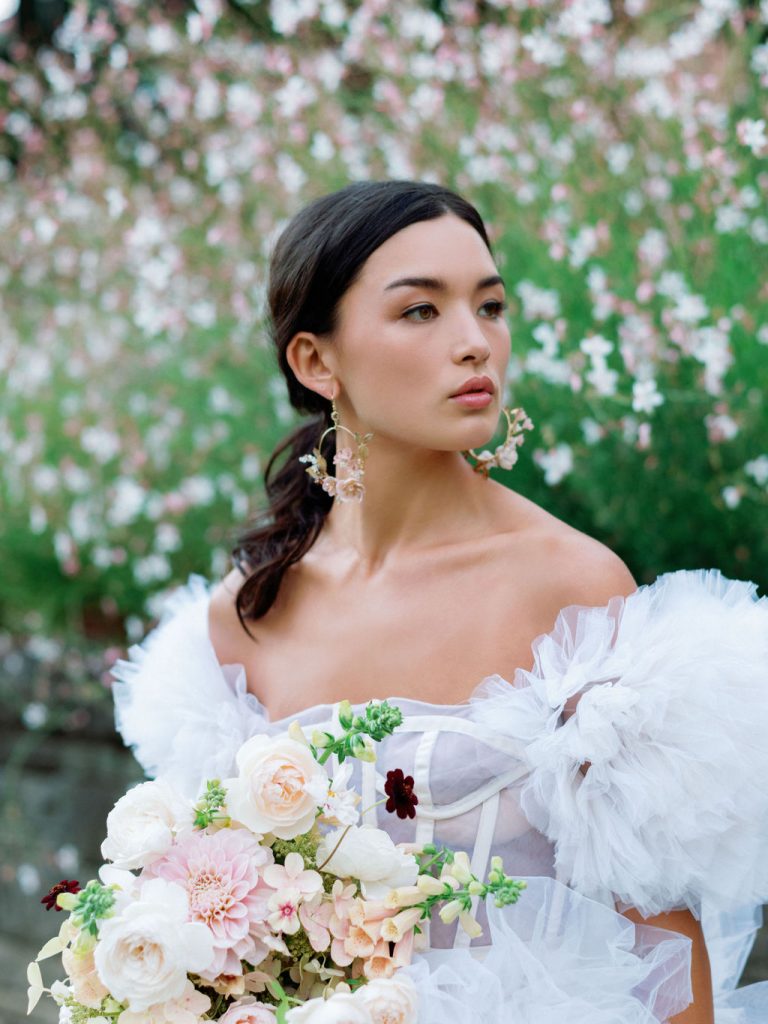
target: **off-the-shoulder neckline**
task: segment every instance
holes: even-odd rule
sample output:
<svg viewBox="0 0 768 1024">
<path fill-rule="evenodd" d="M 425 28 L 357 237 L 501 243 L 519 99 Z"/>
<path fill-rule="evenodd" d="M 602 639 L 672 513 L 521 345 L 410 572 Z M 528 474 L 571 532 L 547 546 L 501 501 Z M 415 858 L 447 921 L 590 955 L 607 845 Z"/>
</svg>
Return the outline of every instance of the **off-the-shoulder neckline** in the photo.
<svg viewBox="0 0 768 1024">
<path fill-rule="evenodd" d="M 531 650 L 534 655 L 534 673 L 538 648 L 548 637 L 554 637 L 565 624 L 568 611 L 616 611 L 620 618 L 628 601 L 638 599 L 643 592 L 663 591 L 669 586 L 684 594 L 689 584 L 721 597 L 735 591 L 756 601 L 768 601 L 768 597 L 757 598 L 757 584 L 751 581 L 735 580 L 724 576 L 721 570 L 714 568 L 673 570 L 660 574 L 650 582 L 641 584 L 629 595 L 616 595 L 601 605 L 568 604 L 559 610 L 552 629 L 539 635 L 532 641 Z M 480 680 L 465 701 L 451 704 L 430 702 L 407 696 L 393 695 L 385 698 L 396 703 L 405 703 L 427 709 L 436 709 L 444 714 L 454 711 L 466 711 L 474 701 L 483 699 L 482 688 L 489 679 L 501 679 L 514 687 L 518 674 L 530 674 L 528 670 L 520 667 L 513 670 L 511 683 L 497 672 Z M 204 640 L 212 659 L 222 672 L 225 667 L 218 659 L 210 637 L 208 609 L 214 584 L 201 574 L 191 573 L 186 584 L 182 586 L 181 602 L 195 601 L 204 596 Z M 325 708 L 333 709 L 338 702 L 314 704 L 288 715 L 272 720 L 268 710 L 256 695 L 245 689 L 244 694 L 255 704 L 268 726 L 274 727 L 311 712 Z M 241 663 L 231 663 L 235 668 L 240 668 L 245 676 L 245 666 Z M 364 707 L 365 701 L 353 706 Z"/>
<path fill-rule="evenodd" d="M 434 703 L 411 697 L 393 694 L 381 699 L 398 705 L 404 703 L 430 709 L 439 709 L 444 713 L 456 710 L 467 710 L 487 678 L 504 678 L 499 676 L 493 677 L 486 677 L 479 681 L 466 700 L 460 703 Z M 258 707 L 259 713 L 270 727 L 278 726 L 314 711 L 326 708 L 332 711 L 340 702 L 326 702 L 313 704 L 282 717 L 273 719 L 268 710 L 259 697 L 250 690 L 244 691 Z M 204 640 L 213 660 L 221 671 L 226 667 L 240 668 L 245 675 L 245 665 L 239 662 L 220 662 L 211 639 L 208 614 L 212 589 L 206 580 L 206 587 L 204 597 Z M 352 704 L 354 709 L 365 707 L 368 701 Z M 513 674 L 513 679 L 519 670 L 517 668 Z"/>
</svg>

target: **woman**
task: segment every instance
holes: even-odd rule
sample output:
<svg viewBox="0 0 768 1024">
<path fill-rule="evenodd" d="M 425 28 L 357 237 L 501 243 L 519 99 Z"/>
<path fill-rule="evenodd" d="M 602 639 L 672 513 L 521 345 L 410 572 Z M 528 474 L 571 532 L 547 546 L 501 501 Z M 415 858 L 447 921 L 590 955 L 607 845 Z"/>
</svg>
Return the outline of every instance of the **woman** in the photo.
<svg viewBox="0 0 768 1024">
<path fill-rule="evenodd" d="M 481 871 L 492 853 L 502 853 L 508 871 L 532 881 L 518 911 L 490 912 L 486 946 L 473 958 L 455 928 L 432 924 L 430 953 L 412 968 L 424 993 L 423 1020 L 558 1021 L 581 1024 L 674 1020 L 675 1024 L 711 1024 L 715 1019 L 710 964 L 700 918 L 709 905 L 726 916 L 711 920 L 710 935 L 718 950 L 731 940 L 731 956 L 715 963 L 718 985 L 748 950 L 755 919 L 749 912 L 742 942 L 734 928 L 768 889 L 760 832 L 768 804 L 752 778 L 765 778 L 765 656 L 768 652 L 768 609 L 752 584 L 726 580 L 715 571 L 670 573 L 641 589 L 616 554 L 486 475 L 488 452 L 472 465 L 466 454 L 489 443 L 499 421 L 510 343 L 504 291 L 482 220 L 469 203 L 441 186 L 406 181 L 356 183 L 312 203 L 291 220 L 273 253 L 269 292 L 273 336 L 293 406 L 314 415 L 278 448 L 265 473 L 270 512 L 241 535 L 233 553 L 236 568 L 214 589 L 197 576 L 173 599 L 158 630 L 114 670 L 119 727 L 150 774 L 166 774 L 194 794 L 203 778 L 225 773 L 238 744 L 255 731 L 331 721 L 339 701 L 392 698 L 403 708 L 407 727 L 385 742 L 379 761 L 414 772 L 420 803 L 416 824 L 378 816 L 397 840 L 430 839 L 468 850 Z M 513 465 L 527 422 L 520 413 L 503 452 L 490 464 Z M 768 996 L 749 1018 L 721 993 L 719 1021 L 764 1019 Z M 360 786 L 376 799 L 376 769 L 360 766 Z M 724 650 L 721 641 L 735 628 L 738 639 Z"/>
</svg>

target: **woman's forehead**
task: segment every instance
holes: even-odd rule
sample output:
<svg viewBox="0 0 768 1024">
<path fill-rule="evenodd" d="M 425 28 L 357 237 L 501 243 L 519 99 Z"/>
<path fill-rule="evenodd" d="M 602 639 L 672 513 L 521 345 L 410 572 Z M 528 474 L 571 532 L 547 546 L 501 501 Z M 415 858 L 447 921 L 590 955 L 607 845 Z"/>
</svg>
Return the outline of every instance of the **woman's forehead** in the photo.
<svg viewBox="0 0 768 1024">
<path fill-rule="evenodd" d="M 405 279 L 438 281 L 450 287 L 472 285 L 481 279 L 498 274 L 493 258 L 479 233 L 467 222 L 451 213 L 438 218 L 414 223 L 391 236 L 368 257 L 363 267 L 357 283 L 367 289 L 374 286 L 385 297 L 392 294 L 392 285 Z"/>
</svg>

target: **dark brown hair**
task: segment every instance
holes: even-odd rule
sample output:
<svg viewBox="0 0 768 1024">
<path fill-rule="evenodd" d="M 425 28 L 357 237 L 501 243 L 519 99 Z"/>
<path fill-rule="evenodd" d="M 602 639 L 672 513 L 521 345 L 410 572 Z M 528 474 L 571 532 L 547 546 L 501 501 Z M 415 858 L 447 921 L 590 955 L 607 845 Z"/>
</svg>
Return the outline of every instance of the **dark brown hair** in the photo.
<svg viewBox="0 0 768 1024">
<path fill-rule="evenodd" d="M 288 343 L 300 330 L 328 336 L 337 328 L 339 301 L 357 278 L 367 258 L 390 237 L 411 224 L 453 213 L 475 228 L 490 251 L 491 247 L 482 218 L 473 206 L 451 190 L 435 184 L 404 180 L 356 182 L 313 201 L 294 216 L 277 242 L 271 258 L 268 289 L 269 327 L 279 366 L 287 382 L 290 400 L 295 409 L 315 415 L 295 428 L 277 447 L 266 466 L 264 481 L 269 506 L 237 536 L 232 552 L 233 561 L 246 578 L 238 593 L 236 607 L 239 620 L 249 634 L 245 619 L 258 620 L 273 605 L 286 570 L 304 556 L 316 539 L 333 499 L 311 480 L 298 458 L 315 447 L 322 431 L 330 424 L 331 402 L 298 382 L 286 360 Z M 336 444 L 332 433 L 323 452 L 331 466 Z"/>
</svg>

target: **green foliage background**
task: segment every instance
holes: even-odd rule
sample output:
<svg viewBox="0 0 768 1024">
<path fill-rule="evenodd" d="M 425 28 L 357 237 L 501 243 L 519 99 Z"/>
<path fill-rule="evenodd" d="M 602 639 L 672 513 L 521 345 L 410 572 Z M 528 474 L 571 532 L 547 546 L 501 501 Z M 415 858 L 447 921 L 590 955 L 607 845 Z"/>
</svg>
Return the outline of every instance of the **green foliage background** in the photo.
<svg viewBox="0 0 768 1024">
<path fill-rule="evenodd" d="M 696 21 L 699 4 L 651 5 L 634 20 L 620 10 L 582 37 L 563 29 L 559 6 L 394 3 L 375 15 L 362 3 L 342 4 L 344 20 L 319 3 L 316 14 L 279 28 L 266 5 L 164 12 L 119 3 L 78 5 L 49 47 L 34 51 L 9 42 L 0 82 L 7 117 L 0 133 L 2 300 L 0 307 L 0 454 L 3 458 L 0 623 L 13 633 L 138 637 L 162 595 L 192 572 L 223 575 L 231 538 L 261 503 L 259 468 L 293 421 L 267 340 L 263 317 L 266 264 L 273 240 L 288 217 L 306 201 L 359 177 L 421 177 L 444 182 L 467 195 L 486 217 L 509 289 L 512 338 L 511 401 L 524 406 L 535 424 L 513 473 L 499 479 L 620 553 L 641 584 L 675 568 L 712 567 L 768 587 L 768 418 L 763 400 L 768 380 L 765 196 L 768 186 L 763 154 L 739 141 L 739 123 L 763 113 L 764 30 L 751 7 L 723 22 L 690 58 L 654 75 L 621 71 L 631 48 L 663 46 Z M 606 363 L 619 375 L 614 394 L 603 394 L 586 379 L 590 364 L 580 342 L 598 334 L 615 344 Z M 722 326 L 729 365 L 718 388 L 706 388 L 698 329 Z M 636 365 L 639 348 L 618 343 L 628 315 L 645 316 L 654 340 L 642 375 Z M 559 383 L 540 368 L 537 328 L 558 330 Z M 705 302 L 705 313 L 684 324 L 661 280 Z M 664 403 L 650 411 L 633 409 L 633 384 L 645 374 L 655 380 Z M 521 288 L 555 292 L 558 313 L 528 316 Z M 563 49 L 560 61 L 532 60 L 528 42 L 538 32 Z M 645 266 L 639 249 L 649 230 L 660 235 L 667 252 L 655 268 Z M 572 468 L 552 479 L 542 470 L 559 446 L 566 445 Z M 144 496 L 133 512 L 114 518 L 124 484 Z M 645 94 L 650 83 L 667 91 L 671 114 L 662 116 Z M 590 278 L 600 273 L 611 310 L 598 316 Z M 721 415 L 733 425 L 722 438 L 706 419 Z M 102 432 L 111 434 L 106 455 L 97 454 Z M 601 436 L 587 440 L 585 418 Z"/>
</svg>

